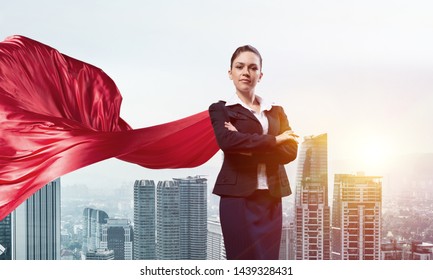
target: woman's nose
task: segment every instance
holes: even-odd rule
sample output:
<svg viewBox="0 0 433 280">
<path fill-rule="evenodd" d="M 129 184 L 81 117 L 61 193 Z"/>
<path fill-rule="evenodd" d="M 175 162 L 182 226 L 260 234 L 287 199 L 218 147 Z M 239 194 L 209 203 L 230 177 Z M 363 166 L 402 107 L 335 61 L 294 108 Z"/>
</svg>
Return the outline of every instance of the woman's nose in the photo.
<svg viewBox="0 0 433 280">
<path fill-rule="evenodd" d="M 243 67 L 242 74 L 242 75 L 246 75 L 249 76 L 249 70 L 246 66 L 244 69 Z"/>
</svg>

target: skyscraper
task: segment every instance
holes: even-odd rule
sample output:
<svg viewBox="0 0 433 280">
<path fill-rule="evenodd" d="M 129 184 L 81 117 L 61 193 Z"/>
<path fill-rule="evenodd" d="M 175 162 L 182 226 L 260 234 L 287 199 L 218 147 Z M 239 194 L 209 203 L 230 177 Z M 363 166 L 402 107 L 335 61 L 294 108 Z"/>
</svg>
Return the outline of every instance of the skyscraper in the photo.
<svg viewBox="0 0 433 280">
<path fill-rule="evenodd" d="M 7 215 L 4 219 L 0 221 L 0 260 L 11 260 L 12 258 L 12 232 L 11 234 L 12 227 L 11 218 L 12 214 Z"/>
<path fill-rule="evenodd" d="M 282 260 L 294 260 L 295 258 L 295 243 L 294 232 L 295 232 L 293 223 L 288 224 L 290 225 L 286 225 L 282 227 L 282 232 L 280 248 L 279 259 Z"/>
<path fill-rule="evenodd" d="M 295 198 L 296 248 L 296 260 L 306 259 L 311 260 L 326 260 L 330 259 L 330 209 L 328 203 L 328 176 L 327 153 L 327 134 L 320 134 L 322 135 L 305 137 L 301 147 L 299 155 Z"/>
<path fill-rule="evenodd" d="M 107 223 L 102 226 L 102 239 L 100 248 L 103 249 L 114 250 L 114 260 L 132 260 L 133 236 L 133 230 L 130 221 L 127 219 L 119 219 L 109 218 Z"/>
<path fill-rule="evenodd" d="M 207 232 L 207 179 L 198 176 L 192 177 L 190 176 L 186 178 L 175 178 L 173 179 L 179 187 L 179 204 L 180 246 L 180 259 L 195 260 L 206 260 Z"/>
<path fill-rule="evenodd" d="M 156 195 L 155 184 L 153 180 L 136 180 L 134 184 L 134 244 L 133 242 L 134 250 L 134 259 L 139 260 L 152 260 L 156 259 Z"/>
<path fill-rule="evenodd" d="M 104 211 L 96 209 L 90 208 L 85 208 L 83 212 L 83 235 L 82 252 L 84 256 L 89 252 L 93 252 L 100 248 L 100 243 L 102 239 L 102 226 L 107 223 L 108 218 L 108 214 Z"/>
<path fill-rule="evenodd" d="M 206 260 L 207 232 L 207 179 L 196 176 L 195 177 L 179 178 L 174 178 L 173 181 L 159 181 L 157 187 L 157 202 L 156 237 L 157 235 L 156 255 L 157 259 L 168 260 L 178 260 L 182 259 L 199 260 Z"/>
<path fill-rule="evenodd" d="M 332 259 L 351 260 L 380 260 L 381 236 L 381 216 L 382 190 L 381 177 L 377 176 L 367 176 L 360 173 L 356 175 L 336 174 L 334 181 L 334 191 L 332 221 Z"/>
<path fill-rule="evenodd" d="M 173 181 L 159 181 L 157 187 L 157 221 L 156 225 L 157 231 L 157 244 L 156 257 L 160 260 L 176 260 L 180 259 L 180 201 L 179 190 L 178 183 Z"/>
<path fill-rule="evenodd" d="M 226 255 L 223 236 L 221 226 L 219 221 L 214 219 L 209 219 L 208 221 L 207 252 L 207 260 L 222 260 L 226 259 Z"/>
<path fill-rule="evenodd" d="M 3 254 L 7 254 L 5 257 L 15 260 L 60 260 L 60 225 L 61 221 L 60 204 L 60 179 L 56 179 L 40 189 L 19 206 L 5 219 L 1 222 L 0 231 L 0 243 L 6 249 Z"/>
</svg>

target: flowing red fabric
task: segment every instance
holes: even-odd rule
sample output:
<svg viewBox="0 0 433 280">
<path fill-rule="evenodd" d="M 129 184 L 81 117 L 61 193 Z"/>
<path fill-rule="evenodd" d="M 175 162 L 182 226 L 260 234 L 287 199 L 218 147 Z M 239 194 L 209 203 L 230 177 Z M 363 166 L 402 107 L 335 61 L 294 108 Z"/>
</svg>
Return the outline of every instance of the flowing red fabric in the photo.
<svg viewBox="0 0 433 280">
<path fill-rule="evenodd" d="M 44 44 L 22 36 L 10 36 L 0 43 L 0 221 L 30 196 L 46 184 L 63 175 L 80 168 L 113 157 L 152 169 L 196 167 L 208 161 L 219 150 L 207 110 L 172 122 L 134 130 L 120 117 L 121 95 L 113 80 L 99 68 L 67 56 Z"/>
</svg>

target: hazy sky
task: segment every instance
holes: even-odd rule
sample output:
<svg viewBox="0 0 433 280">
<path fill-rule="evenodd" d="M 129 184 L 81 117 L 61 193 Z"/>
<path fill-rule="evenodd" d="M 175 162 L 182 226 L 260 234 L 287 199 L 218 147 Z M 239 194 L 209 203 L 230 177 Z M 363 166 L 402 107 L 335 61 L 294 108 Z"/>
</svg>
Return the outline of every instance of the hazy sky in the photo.
<svg viewBox="0 0 433 280">
<path fill-rule="evenodd" d="M 257 89 L 257 93 L 284 106 L 293 129 L 302 136 L 328 133 L 329 161 L 351 159 L 355 170 L 337 170 L 350 173 L 361 169 L 375 173 L 374 167 L 395 156 L 413 153 L 433 153 L 433 2 L 416 0 L 312 1 L 220 1 L 106 1 L 61 0 L 53 1 L 15 1 L 2 1 L 0 12 L 0 38 L 20 34 L 45 43 L 68 55 L 100 67 L 115 81 L 123 96 L 121 115 L 132 127 L 139 128 L 175 120 L 207 109 L 210 104 L 233 94 L 234 88 L 227 75 L 230 56 L 236 47 L 250 43 L 262 52 L 264 77 Z M 209 174 L 211 183 L 221 163 L 221 155 L 217 154 L 210 162 L 196 169 L 188 170 L 149 170 L 113 159 L 79 170 L 63 177 L 62 184 L 70 184 L 91 182 L 96 186 L 117 186 L 121 183 L 146 178 L 158 180 L 165 177 Z M 296 162 L 287 167 L 295 168 Z"/>
</svg>

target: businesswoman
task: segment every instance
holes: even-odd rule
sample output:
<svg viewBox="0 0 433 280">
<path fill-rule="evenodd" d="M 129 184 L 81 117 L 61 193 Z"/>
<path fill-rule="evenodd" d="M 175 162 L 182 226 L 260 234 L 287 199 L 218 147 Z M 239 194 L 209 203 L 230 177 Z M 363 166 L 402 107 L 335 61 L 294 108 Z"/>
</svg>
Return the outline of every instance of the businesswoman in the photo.
<svg viewBox="0 0 433 280">
<path fill-rule="evenodd" d="M 291 129 L 283 107 L 274 105 L 255 93 L 256 85 L 262 78 L 262 58 L 257 49 L 249 45 L 245 45 L 236 49 L 231 58 L 230 67 L 228 74 L 234 85 L 236 91 L 232 99 L 211 104 L 209 108 L 209 113 L 219 147 L 224 153 L 224 160 L 216 181 L 213 193 L 220 196 L 220 218 L 225 245 L 227 259 L 242 259 L 246 260 L 259 259 L 269 260 L 278 259 L 282 227 L 282 213 L 281 198 L 291 194 L 291 189 L 284 165 L 296 159 L 298 145 L 297 136 Z"/>
</svg>

